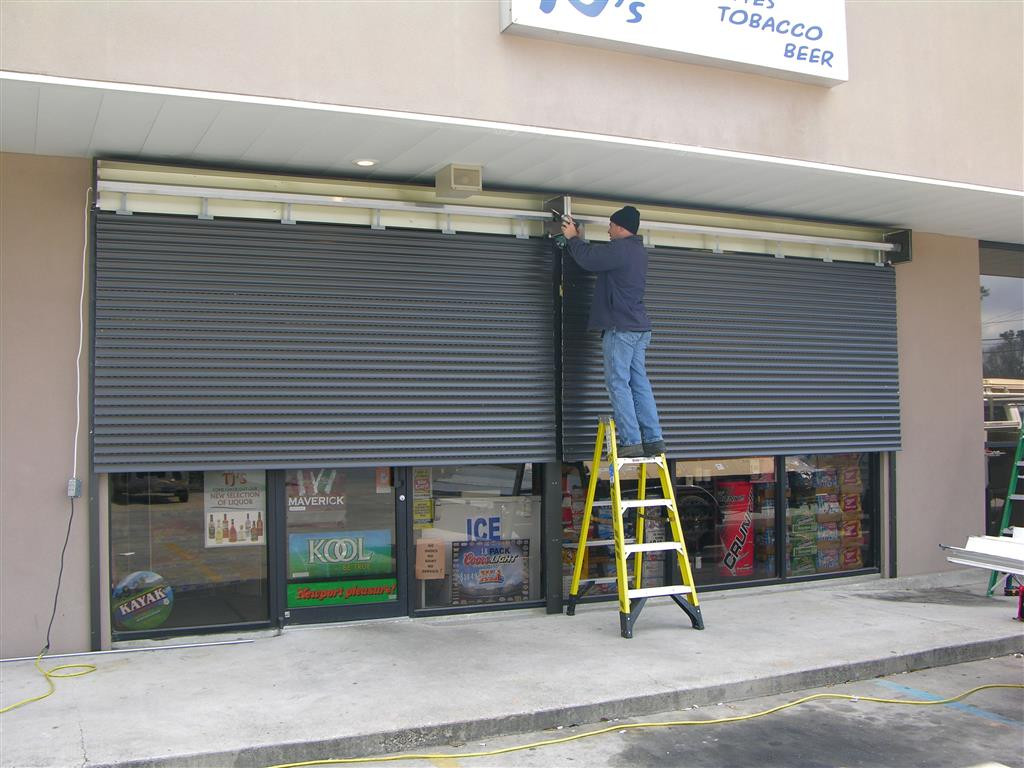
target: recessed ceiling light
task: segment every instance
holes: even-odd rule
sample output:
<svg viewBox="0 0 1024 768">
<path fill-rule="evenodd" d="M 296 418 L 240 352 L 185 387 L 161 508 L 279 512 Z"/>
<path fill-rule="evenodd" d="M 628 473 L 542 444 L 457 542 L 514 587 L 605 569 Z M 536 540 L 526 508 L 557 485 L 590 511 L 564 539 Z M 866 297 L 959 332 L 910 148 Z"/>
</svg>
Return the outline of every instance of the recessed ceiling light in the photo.
<svg viewBox="0 0 1024 768">
<path fill-rule="evenodd" d="M 377 164 L 377 160 L 367 159 L 361 159 L 354 161 L 354 164 L 361 167 L 371 167 Z"/>
</svg>

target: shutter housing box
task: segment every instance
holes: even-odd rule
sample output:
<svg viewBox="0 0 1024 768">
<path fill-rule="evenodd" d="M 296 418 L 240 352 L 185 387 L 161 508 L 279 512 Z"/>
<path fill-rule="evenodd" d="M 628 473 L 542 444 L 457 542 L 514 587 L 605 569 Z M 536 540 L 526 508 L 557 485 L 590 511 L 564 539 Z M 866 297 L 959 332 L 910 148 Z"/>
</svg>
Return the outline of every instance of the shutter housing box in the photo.
<svg viewBox="0 0 1024 768">
<path fill-rule="evenodd" d="M 435 190 L 438 197 L 447 198 L 467 198 L 482 191 L 482 167 L 477 165 L 449 164 L 435 174 Z"/>
</svg>

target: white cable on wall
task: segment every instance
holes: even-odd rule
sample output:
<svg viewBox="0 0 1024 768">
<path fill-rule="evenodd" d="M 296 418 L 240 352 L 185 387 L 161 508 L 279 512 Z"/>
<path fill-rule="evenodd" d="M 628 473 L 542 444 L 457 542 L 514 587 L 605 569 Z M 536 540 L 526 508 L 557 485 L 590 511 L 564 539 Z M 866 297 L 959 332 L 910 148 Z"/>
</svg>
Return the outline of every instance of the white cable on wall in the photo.
<svg viewBox="0 0 1024 768">
<path fill-rule="evenodd" d="M 89 197 L 93 190 L 90 186 L 86 192 L 85 203 L 83 215 L 83 241 L 81 287 L 79 309 L 79 341 L 76 359 L 75 374 L 76 387 L 75 408 L 76 417 L 73 444 L 73 463 L 72 478 L 77 478 L 77 452 L 80 429 L 81 411 L 80 403 L 81 389 L 81 360 L 84 343 L 84 300 L 85 296 L 88 253 Z"/>
</svg>

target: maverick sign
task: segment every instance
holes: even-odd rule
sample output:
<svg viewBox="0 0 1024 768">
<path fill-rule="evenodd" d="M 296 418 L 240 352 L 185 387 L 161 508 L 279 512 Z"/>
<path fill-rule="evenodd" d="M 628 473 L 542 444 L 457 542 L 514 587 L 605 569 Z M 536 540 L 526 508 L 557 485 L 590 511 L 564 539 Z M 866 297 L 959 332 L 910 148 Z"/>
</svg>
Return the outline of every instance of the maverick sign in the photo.
<svg viewBox="0 0 1024 768">
<path fill-rule="evenodd" d="M 845 0 L 501 0 L 501 30 L 507 32 L 751 72 L 831 86 L 848 81 Z"/>
</svg>

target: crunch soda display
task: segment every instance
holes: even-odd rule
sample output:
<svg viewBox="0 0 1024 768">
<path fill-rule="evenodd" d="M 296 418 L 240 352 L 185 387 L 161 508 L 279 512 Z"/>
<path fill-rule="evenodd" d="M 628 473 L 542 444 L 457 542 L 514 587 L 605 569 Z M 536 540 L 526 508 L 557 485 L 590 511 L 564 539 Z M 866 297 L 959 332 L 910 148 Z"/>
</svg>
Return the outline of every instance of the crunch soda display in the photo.
<svg viewBox="0 0 1024 768">
<path fill-rule="evenodd" d="M 723 481 L 718 484 L 718 497 L 724 520 L 719 529 L 719 536 L 723 551 L 723 558 L 719 566 L 720 575 L 728 577 L 748 577 L 754 574 L 754 537 L 752 518 L 753 484 L 748 481 Z"/>
</svg>

